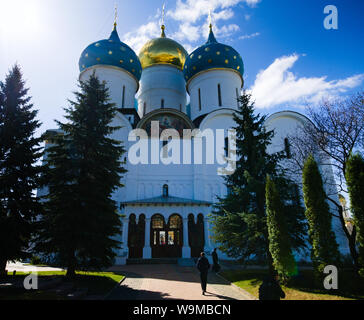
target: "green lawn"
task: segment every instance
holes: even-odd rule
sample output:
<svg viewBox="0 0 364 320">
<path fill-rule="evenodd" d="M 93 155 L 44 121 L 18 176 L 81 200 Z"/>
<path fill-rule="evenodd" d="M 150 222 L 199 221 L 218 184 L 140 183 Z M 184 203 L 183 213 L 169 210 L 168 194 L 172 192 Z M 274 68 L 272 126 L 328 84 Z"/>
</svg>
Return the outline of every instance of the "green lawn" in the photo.
<svg viewBox="0 0 364 320">
<path fill-rule="evenodd" d="M 124 277 L 122 274 L 110 272 L 82 272 L 80 271 L 76 273 L 76 277 L 71 281 L 76 291 L 84 289 L 88 289 L 87 295 L 94 295 L 102 297 L 112 290 Z M 58 295 L 54 292 L 37 290 L 35 291 L 31 291 L 2 288 L 0 291 L 0 300 L 61 300 L 68 299 L 64 296 Z M 66 273 L 65 271 L 55 272 L 38 272 L 39 282 L 48 277 L 57 278 L 61 278 L 63 283 L 70 281 L 65 277 Z M 15 279 L 22 281 L 28 273 L 16 273 Z M 14 277 L 10 275 L 6 281 L 11 282 Z"/>
<path fill-rule="evenodd" d="M 357 276 L 354 273 L 346 271 L 339 272 L 339 290 L 327 290 L 314 284 L 312 271 L 305 270 L 300 272 L 298 276 L 292 278 L 286 286 L 282 286 L 282 288 L 286 294 L 285 300 L 339 300 L 360 299 L 364 299 L 364 279 Z M 245 290 L 254 296 L 258 298 L 258 289 L 267 273 L 267 271 L 261 270 L 241 270 L 237 271 L 225 271 L 220 274 L 234 284 Z"/>
</svg>

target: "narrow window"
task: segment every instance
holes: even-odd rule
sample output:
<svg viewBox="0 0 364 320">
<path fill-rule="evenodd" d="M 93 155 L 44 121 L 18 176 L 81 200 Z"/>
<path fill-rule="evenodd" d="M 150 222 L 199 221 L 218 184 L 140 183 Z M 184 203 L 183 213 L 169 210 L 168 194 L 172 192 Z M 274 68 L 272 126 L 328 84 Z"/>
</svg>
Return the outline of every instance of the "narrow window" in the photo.
<svg viewBox="0 0 364 320">
<path fill-rule="evenodd" d="M 182 104 L 180 104 L 180 110 L 182 113 Z"/>
<path fill-rule="evenodd" d="M 161 107 L 163 110 L 164 106 L 164 99 L 162 99 L 161 102 Z"/>
<path fill-rule="evenodd" d="M 169 195 L 169 188 L 167 184 L 166 183 L 163 187 L 163 197 L 168 197 Z"/>
<path fill-rule="evenodd" d="M 288 138 L 285 138 L 284 140 L 284 144 L 286 156 L 289 159 L 291 159 L 291 155 L 290 144 Z"/>
<path fill-rule="evenodd" d="M 218 86 L 218 100 L 219 106 L 222 106 L 221 90 L 221 87 L 219 83 Z"/>
<path fill-rule="evenodd" d="M 236 88 L 236 92 L 237 106 L 239 109 L 239 92 L 238 88 Z"/>
<path fill-rule="evenodd" d="M 227 195 L 232 195 L 232 190 L 231 186 L 227 186 L 226 189 L 227 187 Z"/>
<path fill-rule="evenodd" d="M 202 108 L 201 101 L 201 91 L 202 90 L 198 89 L 198 94 L 199 106 L 199 110 L 200 112 Z"/>
<path fill-rule="evenodd" d="M 144 102 L 143 111 L 143 116 L 145 116 L 146 112 L 146 102 Z"/>
<path fill-rule="evenodd" d="M 122 101 L 122 108 L 124 108 L 125 104 L 125 86 L 123 86 Z"/>
<path fill-rule="evenodd" d="M 226 137 L 225 140 L 225 155 L 227 158 L 229 154 L 228 153 L 229 149 L 228 151 L 229 144 L 228 137 Z"/>
</svg>

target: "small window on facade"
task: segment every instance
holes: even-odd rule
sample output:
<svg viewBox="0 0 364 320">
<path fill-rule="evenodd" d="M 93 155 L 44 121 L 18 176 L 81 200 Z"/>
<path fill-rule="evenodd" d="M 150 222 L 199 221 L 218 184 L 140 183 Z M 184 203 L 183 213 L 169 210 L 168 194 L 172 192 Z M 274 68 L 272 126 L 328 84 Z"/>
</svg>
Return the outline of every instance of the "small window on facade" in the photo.
<svg viewBox="0 0 364 320">
<path fill-rule="evenodd" d="M 219 106 L 222 106 L 222 102 L 221 91 L 221 87 L 219 83 L 218 85 L 218 100 Z"/>
<path fill-rule="evenodd" d="M 200 112 L 202 108 L 201 99 L 201 91 L 202 90 L 198 89 L 198 94 L 199 106 L 199 110 Z"/>
<path fill-rule="evenodd" d="M 288 138 L 285 138 L 284 140 L 284 144 L 286 156 L 289 160 L 291 158 L 291 154 L 290 145 Z"/>
<path fill-rule="evenodd" d="M 236 90 L 236 95 L 237 103 L 237 107 L 239 107 L 239 91 L 237 87 Z"/>
<path fill-rule="evenodd" d="M 125 104 L 125 86 L 123 86 L 122 101 L 122 108 L 124 108 Z"/>
<path fill-rule="evenodd" d="M 182 113 L 182 104 L 180 104 L 180 110 Z"/>
<path fill-rule="evenodd" d="M 169 188 L 167 184 L 166 183 L 163 187 L 163 197 L 168 197 L 169 195 Z"/>
<path fill-rule="evenodd" d="M 225 139 L 225 156 L 228 157 L 228 153 L 229 149 L 228 151 L 229 144 L 229 141 L 227 136 Z"/>
<path fill-rule="evenodd" d="M 143 116 L 145 116 L 146 112 L 146 102 L 144 102 L 143 111 Z"/>
<path fill-rule="evenodd" d="M 164 99 L 162 99 L 161 102 L 161 107 L 163 110 L 164 106 Z"/>
</svg>

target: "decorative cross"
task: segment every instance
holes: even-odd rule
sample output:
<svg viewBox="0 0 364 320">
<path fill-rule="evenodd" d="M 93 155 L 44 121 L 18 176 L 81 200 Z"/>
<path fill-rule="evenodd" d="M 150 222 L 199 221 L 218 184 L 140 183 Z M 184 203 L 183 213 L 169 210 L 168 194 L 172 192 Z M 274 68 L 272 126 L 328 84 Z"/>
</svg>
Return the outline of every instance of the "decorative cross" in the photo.
<svg viewBox="0 0 364 320">
<path fill-rule="evenodd" d="M 209 13 L 208 17 L 209 21 L 209 26 L 211 30 L 212 27 L 212 14 L 211 9 L 209 9 Z"/>
<path fill-rule="evenodd" d="M 115 14 L 114 25 L 116 28 L 117 23 L 118 13 L 117 3 L 115 1 Z"/>
<path fill-rule="evenodd" d="M 162 12 L 162 25 L 164 25 L 165 13 L 165 2 L 163 3 Z"/>
</svg>

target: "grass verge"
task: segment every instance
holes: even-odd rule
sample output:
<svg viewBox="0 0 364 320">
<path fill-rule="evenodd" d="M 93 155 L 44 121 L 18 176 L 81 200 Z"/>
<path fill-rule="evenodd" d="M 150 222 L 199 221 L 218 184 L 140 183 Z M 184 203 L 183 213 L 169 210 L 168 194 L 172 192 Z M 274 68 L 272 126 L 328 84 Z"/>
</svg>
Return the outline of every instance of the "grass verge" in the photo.
<svg viewBox="0 0 364 320">
<path fill-rule="evenodd" d="M 52 272 L 38 272 L 39 283 L 46 280 L 55 279 L 61 279 L 59 286 L 66 285 L 72 285 L 73 289 L 72 290 L 73 292 L 87 289 L 87 296 L 98 296 L 101 298 L 113 289 L 125 276 L 119 273 L 109 272 L 89 272 L 77 271 L 74 279 L 70 280 L 65 277 L 66 273 L 65 271 L 58 271 Z M 67 295 L 57 293 L 53 290 L 36 290 L 28 291 L 18 286 L 17 288 L 11 287 L 1 287 L 0 292 L 0 300 L 63 300 L 67 299 Z M 9 276 L 1 281 L 4 283 L 15 283 L 21 284 L 26 276 L 31 273 L 18 273 L 14 276 Z"/>
<path fill-rule="evenodd" d="M 339 275 L 338 290 L 325 290 L 323 286 L 319 286 L 315 283 L 312 270 L 304 270 L 294 277 L 284 286 L 282 288 L 286 295 L 285 300 L 341 300 L 364 299 L 364 279 L 359 277 L 352 272 L 348 271 L 339 271 Z M 248 292 L 257 298 L 259 298 L 258 289 L 267 273 L 265 270 L 235 270 L 233 271 L 225 271 L 221 272 L 221 275 L 232 283 Z"/>
</svg>

